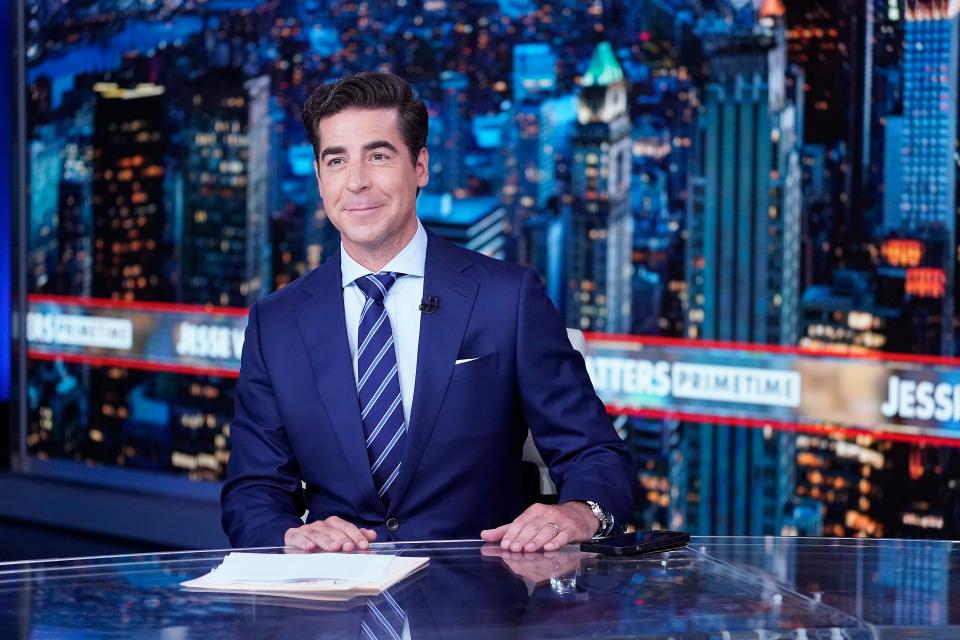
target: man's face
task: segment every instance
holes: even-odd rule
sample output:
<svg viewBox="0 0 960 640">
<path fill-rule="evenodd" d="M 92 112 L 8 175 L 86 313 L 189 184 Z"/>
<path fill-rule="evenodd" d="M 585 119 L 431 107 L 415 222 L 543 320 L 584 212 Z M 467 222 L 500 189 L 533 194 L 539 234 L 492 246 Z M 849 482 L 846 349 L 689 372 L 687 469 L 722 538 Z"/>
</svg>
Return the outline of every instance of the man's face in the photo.
<svg viewBox="0 0 960 640">
<path fill-rule="evenodd" d="M 413 236 L 417 229 L 415 204 L 417 188 L 425 186 L 428 180 L 428 158 L 426 149 L 421 149 L 415 165 L 401 135 L 398 109 L 365 109 L 349 108 L 321 120 L 318 125 L 320 156 L 315 166 L 319 188 L 327 215 L 340 233 L 345 249 L 357 260 L 374 256 L 393 257 Z"/>
</svg>

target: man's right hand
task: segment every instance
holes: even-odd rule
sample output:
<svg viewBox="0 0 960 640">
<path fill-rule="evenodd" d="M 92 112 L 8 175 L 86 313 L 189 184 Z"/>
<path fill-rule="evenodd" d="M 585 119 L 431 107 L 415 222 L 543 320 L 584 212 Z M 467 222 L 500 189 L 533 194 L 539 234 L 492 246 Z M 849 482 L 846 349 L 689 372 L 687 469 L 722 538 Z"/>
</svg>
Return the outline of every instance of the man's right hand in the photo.
<svg viewBox="0 0 960 640">
<path fill-rule="evenodd" d="M 320 520 L 287 530 L 284 537 L 285 546 L 307 551 L 351 551 L 368 549 L 370 543 L 376 539 L 376 531 L 359 527 L 336 516 L 332 516 L 324 520 Z"/>
</svg>

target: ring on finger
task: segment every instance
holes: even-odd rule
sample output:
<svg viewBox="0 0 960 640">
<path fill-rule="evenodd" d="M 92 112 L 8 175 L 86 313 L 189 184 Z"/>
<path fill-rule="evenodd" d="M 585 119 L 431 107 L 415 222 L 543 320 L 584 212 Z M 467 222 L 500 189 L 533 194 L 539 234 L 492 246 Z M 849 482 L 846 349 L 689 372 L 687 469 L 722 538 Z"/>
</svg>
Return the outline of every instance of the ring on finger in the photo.
<svg viewBox="0 0 960 640">
<path fill-rule="evenodd" d="M 550 522 L 549 522 L 544 525 L 544 527 L 551 526 L 549 527 L 554 527 L 556 530 L 556 534 L 554 535 L 558 535 L 560 533 L 561 529 L 557 524 Z"/>
</svg>

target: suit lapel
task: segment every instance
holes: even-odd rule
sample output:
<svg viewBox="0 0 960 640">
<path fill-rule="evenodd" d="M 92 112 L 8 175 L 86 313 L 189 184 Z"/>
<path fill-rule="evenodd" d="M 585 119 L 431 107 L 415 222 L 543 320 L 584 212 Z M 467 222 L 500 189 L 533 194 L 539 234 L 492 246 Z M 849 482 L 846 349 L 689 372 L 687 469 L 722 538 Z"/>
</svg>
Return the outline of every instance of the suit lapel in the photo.
<svg viewBox="0 0 960 640">
<path fill-rule="evenodd" d="M 346 459 L 364 496 L 370 504 L 382 509 L 383 505 L 375 490 L 365 445 L 358 398 L 346 330 L 339 259 L 335 256 L 318 268 L 304 284 L 302 299 L 296 310 L 298 327 L 303 338 L 312 367 L 318 392 L 321 396 L 330 419 L 331 425 Z"/>
<path fill-rule="evenodd" d="M 461 273 L 473 263 L 469 256 L 429 231 L 423 295 L 432 295 L 438 297 L 439 305 L 435 312 L 421 314 L 416 380 L 407 441 L 400 472 L 391 491 L 391 505 L 399 504 L 434 429 L 473 306 L 478 288 L 478 283 Z"/>
</svg>

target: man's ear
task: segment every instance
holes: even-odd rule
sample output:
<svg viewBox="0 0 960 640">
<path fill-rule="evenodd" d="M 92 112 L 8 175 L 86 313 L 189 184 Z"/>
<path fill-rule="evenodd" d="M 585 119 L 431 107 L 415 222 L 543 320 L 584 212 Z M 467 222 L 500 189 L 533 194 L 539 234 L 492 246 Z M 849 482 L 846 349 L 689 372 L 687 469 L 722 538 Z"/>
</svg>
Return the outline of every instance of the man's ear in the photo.
<svg viewBox="0 0 960 640">
<path fill-rule="evenodd" d="M 320 182 L 319 167 L 318 162 L 315 158 L 313 165 L 317 182 L 318 186 L 319 188 L 320 186 Z"/>
<path fill-rule="evenodd" d="M 417 187 L 423 187 L 427 185 L 429 180 L 429 154 L 427 148 L 423 147 L 419 151 L 416 164 L 417 182 Z"/>
</svg>

